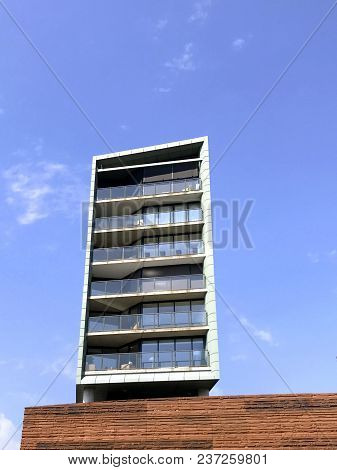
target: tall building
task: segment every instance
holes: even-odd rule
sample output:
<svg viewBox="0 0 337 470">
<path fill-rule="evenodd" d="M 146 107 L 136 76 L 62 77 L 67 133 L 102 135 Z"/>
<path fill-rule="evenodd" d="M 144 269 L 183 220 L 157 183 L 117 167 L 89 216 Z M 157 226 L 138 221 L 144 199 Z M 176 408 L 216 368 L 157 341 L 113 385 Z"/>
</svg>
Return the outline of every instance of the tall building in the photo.
<svg viewBox="0 0 337 470">
<path fill-rule="evenodd" d="M 77 402 L 85 402 L 118 399 L 206 395 L 219 379 L 219 367 L 214 276 L 208 142 L 207 137 L 194 139 L 93 157 L 88 223 L 88 228 L 77 378 Z"/>
</svg>

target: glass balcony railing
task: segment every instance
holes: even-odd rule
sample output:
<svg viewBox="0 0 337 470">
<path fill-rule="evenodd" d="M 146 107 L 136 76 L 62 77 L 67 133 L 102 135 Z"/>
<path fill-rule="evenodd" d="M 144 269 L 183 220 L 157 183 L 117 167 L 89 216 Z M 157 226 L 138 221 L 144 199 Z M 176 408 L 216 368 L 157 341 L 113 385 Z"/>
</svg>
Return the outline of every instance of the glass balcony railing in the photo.
<svg viewBox="0 0 337 470">
<path fill-rule="evenodd" d="M 170 351 L 156 352 L 134 353 L 95 354 L 86 356 L 86 371 L 90 372 L 97 371 L 122 370 L 141 369 L 169 368 L 190 367 L 201 367 L 209 365 L 208 351 L 204 350 L 195 350 L 193 351 Z"/>
<path fill-rule="evenodd" d="M 96 200 L 99 201 L 115 199 L 133 198 L 137 197 L 148 196 L 172 193 L 176 193 L 192 191 L 197 191 L 201 189 L 201 180 L 197 178 L 189 178 L 191 179 L 174 180 L 161 182 L 140 184 L 138 185 L 132 185 L 104 188 L 97 189 L 97 193 Z"/>
<path fill-rule="evenodd" d="M 195 274 L 193 275 L 148 278 L 127 279 L 117 280 L 97 281 L 91 282 L 91 296 L 101 296 L 112 295 L 129 294 L 146 293 L 164 291 L 174 291 L 200 289 L 205 289 L 205 277 L 201 274 Z"/>
<path fill-rule="evenodd" d="M 198 221 L 202 221 L 202 211 L 199 207 L 195 209 L 159 212 L 119 216 L 105 217 L 95 219 L 95 231 L 119 229 L 160 225 L 174 224 Z"/>
<path fill-rule="evenodd" d="M 90 317 L 88 324 L 88 333 L 103 332 L 108 332 L 126 330 L 151 329 L 200 326 L 206 325 L 206 311 L 189 311 L 187 312 L 149 313 L 125 315 L 117 315 Z"/>
<path fill-rule="evenodd" d="M 193 240 L 189 241 L 184 241 L 169 243 L 163 243 L 139 245 L 120 247 L 93 249 L 93 262 L 107 262 L 119 260 L 124 260 L 141 259 L 158 257 L 191 255 L 196 254 L 200 254 L 204 252 L 203 242 L 200 240 Z"/>
</svg>

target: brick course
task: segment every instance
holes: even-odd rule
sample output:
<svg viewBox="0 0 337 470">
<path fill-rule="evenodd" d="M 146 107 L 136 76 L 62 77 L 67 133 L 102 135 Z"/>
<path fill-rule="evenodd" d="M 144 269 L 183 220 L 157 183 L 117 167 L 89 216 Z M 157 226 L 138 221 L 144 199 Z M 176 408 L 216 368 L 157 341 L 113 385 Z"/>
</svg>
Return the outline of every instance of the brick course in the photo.
<svg viewBox="0 0 337 470">
<path fill-rule="evenodd" d="M 337 394 L 290 394 L 286 395 L 261 395 L 152 399 L 102 402 L 34 407 L 25 409 L 21 449 L 104 449 L 108 450 L 121 449 L 289 449 L 337 449 Z"/>
</svg>

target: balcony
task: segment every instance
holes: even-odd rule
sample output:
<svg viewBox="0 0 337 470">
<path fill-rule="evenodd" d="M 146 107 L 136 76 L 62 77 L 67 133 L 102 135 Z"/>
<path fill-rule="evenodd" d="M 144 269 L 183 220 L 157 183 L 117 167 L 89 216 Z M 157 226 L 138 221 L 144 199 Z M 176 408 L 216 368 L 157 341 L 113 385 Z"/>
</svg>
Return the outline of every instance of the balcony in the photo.
<svg viewBox="0 0 337 470">
<path fill-rule="evenodd" d="M 167 257 L 170 257 L 170 264 L 174 265 L 196 263 L 202 263 L 204 256 L 204 248 L 202 240 L 191 240 L 191 241 L 167 242 L 163 243 L 127 246 L 123 247 L 103 248 L 93 250 L 92 263 L 92 268 L 93 276 L 107 278 L 110 276 L 113 268 L 114 278 L 119 279 L 127 276 L 141 267 L 162 266 L 167 264 Z"/>
<path fill-rule="evenodd" d="M 205 289 L 205 277 L 201 274 L 197 274 L 193 275 L 175 276 L 150 278 L 126 279 L 119 280 L 97 281 L 91 283 L 91 297 L 100 296 L 116 296 L 125 295 L 144 294 L 161 291 L 185 291 L 197 289 Z"/>
<path fill-rule="evenodd" d="M 98 371 L 106 372 L 119 370 L 125 372 L 140 369 L 180 368 L 201 367 L 207 367 L 209 364 L 208 352 L 205 350 L 197 350 L 193 351 L 169 351 L 157 352 L 135 353 L 124 353 L 102 354 L 86 355 L 86 374 L 94 373 Z"/>
<path fill-rule="evenodd" d="M 204 274 L 192 274 L 192 275 L 174 276 L 167 276 L 152 278 L 143 278 L 100 281 L 95 281 L 91 283 L 91 292 L 90 299 L 92 303 L 92 307 L 99 309 L 102 304 L 108 307 L 111 305 L 111 298 L 114 298 L 113 306 L 118 310 L 123 311 L 135 304 L 139 301 L 139 297 L 146 297 L 147 301 L 165 300 L 169 300 L 173 298 L 177 300 L 181 300 L 185 299 L 188 292 L 188 299 L 200 298 L 200 294 L 205 294 L 206 290 Z"/>
<path fill-rule="evenodd" d="M 184 193 L 194 191 L 200 191 L 201 187 L 201 181 L 197 178 L 188 178 L 190 179 L 174 180 L 161 182 L 122 186 L 117 187 L 101 188 L 97 189 L 96 201 L 98 202 L 132 198 L 147 197 L 179 193 Z"/>
<path fill-rule="evenodd" d="M 88 324 L 88 333 L 112 332 L 133 330 L 134 331 L 140 330 L 155 329 L 180 328 L 199 326 L 206 326 L 206 311 L 190 311 L 188 312 L 180 312 L 145 314 L 117 315 L 90 317 Z"/>
<path fill-rule="evenodd" d="M 183 210 L 164 212 L 158 212 L 139 214 L 119 216 L 95 218 L 95 232 L 113 230 L 136 229 L 134 228 L 140 229 L 145 227 L 162 226 L 174 224 L 183 224 L 196 222 L 200 222 L 202 219 L 202 210 L 198 208 L 197 209 Z"/>
</svg>

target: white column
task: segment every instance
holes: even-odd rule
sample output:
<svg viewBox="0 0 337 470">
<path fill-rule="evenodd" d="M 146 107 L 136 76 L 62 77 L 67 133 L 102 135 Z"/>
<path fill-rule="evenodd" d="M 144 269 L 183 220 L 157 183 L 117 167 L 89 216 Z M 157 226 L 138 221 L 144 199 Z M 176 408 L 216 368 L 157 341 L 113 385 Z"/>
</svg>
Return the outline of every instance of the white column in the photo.
<svg viewBox="0 0 337 470">
<path fill-rule="evenodd" d="M 95 402 L 94 401 L 94 388 L 84 388 L 83 395 L 83 403 Z"/>
</svg>

